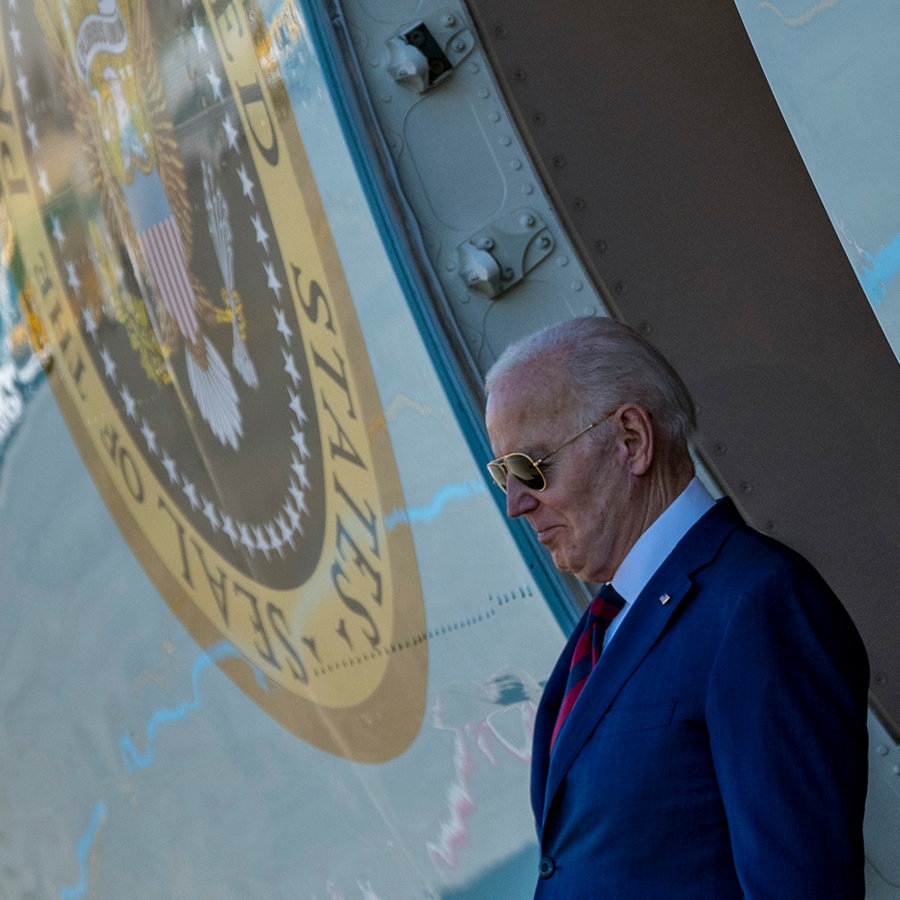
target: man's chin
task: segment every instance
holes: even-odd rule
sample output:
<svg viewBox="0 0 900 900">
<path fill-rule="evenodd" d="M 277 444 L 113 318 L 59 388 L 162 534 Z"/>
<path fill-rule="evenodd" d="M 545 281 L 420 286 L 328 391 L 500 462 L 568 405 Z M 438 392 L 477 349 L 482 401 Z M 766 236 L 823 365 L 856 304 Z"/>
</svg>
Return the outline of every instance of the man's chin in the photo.
<svg viewBox="0 0 900 900">
<path fill-rule="evenodd" d="M 570 559 L 560 550 L 555 551 L 551 550 L 550 552 L 551 558 L 556 568 L 561 572 L 565 574 L 572 574 L 577 576 L 577 573 Z"/>
</svg>

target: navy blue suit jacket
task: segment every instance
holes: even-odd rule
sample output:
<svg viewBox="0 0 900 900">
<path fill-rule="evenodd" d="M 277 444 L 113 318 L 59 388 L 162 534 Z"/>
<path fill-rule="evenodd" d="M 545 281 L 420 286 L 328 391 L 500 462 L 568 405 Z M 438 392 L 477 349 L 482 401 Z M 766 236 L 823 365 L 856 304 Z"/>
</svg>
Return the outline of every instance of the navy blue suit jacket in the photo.
<svg viewBox="0 0 900 900">
<path fill-rule="evenodd" d="M 863 815 L 866 795 L 868 662 L 860 637 L 843 607 L 815 570 L 795 552 L 745 526 L 730 500 L 722 500 L 692 528 L 649 582 L 603 653 L 550 753 L 549 741 L 565 685 L 574 634 L 547 683 L 536 719 L 532 771 L 532 800 L 542 856 L 536 898 L 613 898 L 617 900 L 770 898 L 845 900 L 864 896 Z"/>
</svg>

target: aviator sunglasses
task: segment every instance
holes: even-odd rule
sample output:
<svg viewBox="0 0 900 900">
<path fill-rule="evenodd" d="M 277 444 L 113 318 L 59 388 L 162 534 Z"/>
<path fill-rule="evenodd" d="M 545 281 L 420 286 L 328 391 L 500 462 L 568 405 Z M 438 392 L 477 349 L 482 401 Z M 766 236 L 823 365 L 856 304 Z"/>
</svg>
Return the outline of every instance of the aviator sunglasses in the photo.
<svg viewBox="0 0 900 900">
<path fill-rule="evenodd" d="M 497 458 L 487 463 L 487 468 L 495 483 L 506 493 L 508 478 L 511 475 L 528 488 L 539 492 L 547 489 L 547 479 L 541 467 L 561 450 L 613 415 L 618 410 L 614 409 L 606 413 L 600 418 L 578 432 L 555 449 L 535 461 L 528 454 L 521 452 L 514 452 Z"/>
</svg>

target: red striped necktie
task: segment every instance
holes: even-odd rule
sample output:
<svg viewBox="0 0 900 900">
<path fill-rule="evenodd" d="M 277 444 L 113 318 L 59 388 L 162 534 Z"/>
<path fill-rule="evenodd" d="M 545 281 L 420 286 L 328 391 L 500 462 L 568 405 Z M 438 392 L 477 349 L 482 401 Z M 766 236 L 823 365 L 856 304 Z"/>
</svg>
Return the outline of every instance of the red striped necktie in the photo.
<svg viewBox="0 0 900 900">
<path fill-rule="evenodd" d="M 608 582 L 600 590 L 592 602 L 581 633 L 576 642 L 572 658 L 565 692 L 551 739 L 551 750 L 554 745 L 557 737 L 602 651 L 605 633 L 610 624 L 623 607 L 626 602 Z"/>
</svg>

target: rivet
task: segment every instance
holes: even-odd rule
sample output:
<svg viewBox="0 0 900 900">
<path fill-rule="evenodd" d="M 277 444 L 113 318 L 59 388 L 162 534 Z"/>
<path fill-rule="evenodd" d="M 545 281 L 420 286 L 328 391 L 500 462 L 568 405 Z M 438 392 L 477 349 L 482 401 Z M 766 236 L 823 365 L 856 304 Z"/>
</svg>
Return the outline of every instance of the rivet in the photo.
<svg viewBox="0 0 900 900">
<path fill-rule="evenodd" d="M 752 483 L 748 482 L 741 482 L 739 485 L 740 492 L 746 495 L 749 495 L 753 493 L 753 487 Z"/>
<path fill-rule="evenodd" d="M 586 201 L 580 197 L 576 197 L 573 201 L 573 209 L 579 212 L 584 210 L 586 206 Z"/>
<path fill-rule="evenodd" d="M 599 254 L 603 254 L 607 251 L 608 247 L 606 242 L 602 240 L 597 240 L 594 245 L 595 251 Z"/>
<path fill-rule="evenodd" d="M 624 281 L 619 281 L 614 285 L 614 289 L 616 293 L 620 295 L 624 295 L 628 290 L 628 283 Z"/>
<path fill-rule="evenodd" d="M 727 451 L 727 445 L 724 441 L 719 441 L 713 444 L 713 448 L 714 452 L 718 455 L 724 455 Z"/>
<path fill-rule="evenodd" d="M 534 125 L 538 126 L 542 126 L 545 122 L 545 118 L 544 114 L 540 111 L 536 111 L 532 113 L 531 120 Z"/>
<path fill-rule="evenodd" d="M 579 280 L 574 280 L 571 285 L 571 289 L 575 292 L 579 292 L 583 290 L 584 284 Z"/>
<path fill-rule="evenodd" d="M 883 757 L 889 755 L 889 748 L 883 744 L 879 744 L 876 750 L 877 754 Z"/>
</svg>

